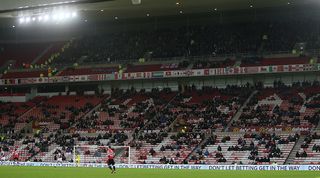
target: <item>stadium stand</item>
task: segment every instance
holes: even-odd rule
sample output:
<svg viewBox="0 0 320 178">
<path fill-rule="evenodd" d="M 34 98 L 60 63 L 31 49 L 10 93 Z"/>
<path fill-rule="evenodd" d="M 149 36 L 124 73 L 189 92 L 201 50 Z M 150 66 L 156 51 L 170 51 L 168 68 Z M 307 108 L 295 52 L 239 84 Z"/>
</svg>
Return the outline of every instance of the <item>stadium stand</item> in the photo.
<svg viewBox="0 0 320 178">
<path fill-rule="evenodd" d="M 296 164 L 318 164 L 320 148 L 319 133 L 315 130 L 319 128 L 320 88 L 319 81 L 308 82 L 311 71 L 295 71 L 306 72 L 304 76 L 297 79 L 305 82 L 293 82 L 294 74 L 289 77 L 282 73 L 269 77 L 268 81 L 276 79 L 273 85 L 260 82 L 261 76 L 248 81 L 247 75 L 225 76 L 241 82 L 236 85 L 230 85 L 224 80 L 215 76 L 205 76 L 203 80 L 186 76 L 179 78 L 164 79 L 160 86 L 160 78 L 154 78 L 148 82 L 137 80 L 129 82 L 130 76 L 122 81 L 99 81 L 97 76 L 90 84 L 68 83 L 69 77 L 99 74 L 100 79 L 108 74 L 139 73 L 155 74 L 159 72 L 180 70 L 184 72 L 194 69 L 210 69 L 221 68 L 226 72 L 229 68 L 265 66 L 267 71 L 274 66 L 291 65 L 311 65 L 312 69 L 320 69 L 314 55 L 292 50 L 299 41 L 307 43 L 306 49 L 320 48 L 319 42 L 313 37 L 317 35 L 317 28 L 312 28 L 312 21 L 295 21 L 290 23 L 262 22 L 232 24 L 195 25 L 177 28 L 163 28 L 147 31 L 118 32 L 111 34 L 97 34 L 71 40 L 66 47 L 66 42 L 23 44 L 1 44 L 0 59 L 0 67 L 9 62 L 13 62 L 12 67 L 1 76 L 4 85 L 11 84 L 10 80 L 40 77 L 50 79 L 48 66 L 31 69 L 30 64 L 42 65 L 54 54 L 59 53 L 49 66 L 55 69 L 54 75 L 65 79 L 58 85 L 65 86 L 62 91 L 40 93 L 47 96 L 30 96 L 31 100 L 23 103 L 0 103 L 0 133 L 4 135 L 0 141 L 0 151 L 4 151 L 6 158 L 10 160 L 46 162 L 56 162 L 60 156 L 64 162 L 73 162 L 75 152 L 81 153 L 81 159 L 87 162 L 102 162 L 106 154 L 104 148 L 98 146 L 131 146 L 131 158 L 119 158 L 123 155 L 128 155 L 129 150 L 123 149 L 117 156 L 117 161 L 123 163 L 129 160 L 133 163 L 190 164 L 286 164 L 295 147 L 300 147 L 293 161 Z M 263 54 L 277 51 L 287 51 L 282 57 Z M 43 85 L 49 88 L 57 86 L 53 77 L 51 82 Z M 34 85 L 29 89 L 36 93 L 38 86 Z M 86 86 L 91 95 L 77 90 L 86 90 Z M 281 79 L 286 79 L 290 81 L 285 84 Z M 9 92 L 2 95 L 8 96 L 13 94 Z M 107 88 L 108 92 L 102 92 L 103 88 Z M 10 91 L 15 86 L 8 86 Z M 134 88 L 139 81 L 138 89 Z M 74 146 L 80 146 L 75 151 Z"/>
<path fill-rule="evenodd" d="M 41 77 L 39 76 L 43 75 L 43 77 L 48 77 L 48 71 L 46 70 L 38 70 L 32 71 L 28 70 L 30 71 L 10 71 L 2 75 L 2 79 L 8 79 L 25 78 L 32 78 Z"/>
<path fill-rule="evenodd" d="M 313 36 L 318 33 L 312 26 L 312 21 L 302 21 L 297 20 L 290 22 L 262 22 L 234 24 L 220 24 L 182 27 L 174 29 L 170 29 L 166 28 L 153 31 L 120 32 L 111 34 L 105 34 L 93 36 L 87 36 L 79 39 L 73 40 L 69 48 L 64 51 L 55 61 L 55 65 L 62 65 L 67 66 L 76 63 L 82 63 L 86 64 L 93 63 L 112 63 L 124 61 L 136 61 L 142 58 L 146 60 L 152 59 L 185 57 L 186 58 L 193 56 L 220 56 L 245 53 L 256 53 L 262 50 L 266 52 L 283 51 L 291 51 L 294 47 L 296 43 L 305 42 L 307 45 L 307 49 L 317 49 L 318 44 Z M 249 60 L 251 64 L 242 64 L 243 66 L 256 65 L 251 63 L 259 63 L 262 65 L 272 64 L 276 65 L 283 64 L 293 64 L 300 63 L 304 64 L 310 61 L 305 58 L 287 58 L 280 60 L 276 59 L 263 59 L 256 61 Z M 220 67 L 233 65 L 233 60 L 228 60 L 222 64 L 218 64 L 214 62 L 207 64 L 196 63 L 195 68 L 210 66 Z M 142 68 L 138 70 L 146 70 Z"/>
<path fill-rule="evenodd" d="M 310 103 L 306 103 L 306 95 L 305 91 L 317 90 L 319 86 L 301 87 L 299 84 L 293 87 L 286 87 L 283 83 L 279 82 L 275 82 L 274 88 L 266 88 L 259 91 L 257 95 L 253 98 L 244 110 L 239 120 L 232 123 L 232 126 L 240 128 L 257 127 L 275 128 L 280 127 L 293 126 L 299 127 L 312 128 L 316 127 L 319 121 L 319 117 L 315 110 L 311 111 L 308 108 Z M 313 97 L 310 95 L 307 97 Z"/>
<path fill-rule="evenodd" d="M 318 133 L 316 132 L 315 131 L 312 135 L 311 133 L 306 136 L 302 145 L 301 146 L 300 150 L 296 153 L 296 158 L 294 159 L 294 163 L 301 164 L 319 164 L 319 160 L 320 154 L 319 155 L 320 149 L 319 145 L 320 141 L 320 137 Z"/>
<path fill-rule="evenodd" d="M 62 71 L 59 75 L 62 76 L 81 75 L 100 74 L 108 74 L 116 72 L 118 72 L 118 69 L 115 67 L 106 67 L 104 68 L 68 68 Z"/>
<path fill-rule="evenodd" d="M 233 130 L 235 126 L 242 126 L 248 129 L 252 127 L 271 127 L 276 129 L 278 125 L 306 127 L 310 129 L 315 127 L 319 121 L 316 108 L 318 107 L 317 101 L 318 83 L 296 83 L 289 87 L 280 82 L 275 82 L 273 88 L 266 88 L 247 86 L 242 87 L 230 86 L 224 89 L 219 89 L 208 87 L 198 90 L 193 86 L 187 87 L 178 93 L 165 89 L 161 91 L 155 89 L 149 92 L 142 91 L 138 92 L 133 89 L 125 91 L 119 90 L 113 90 L 112 95 L 94 96 L 54 96 L 48 99 L 38 97 L 29 102 L 20 104 L 10 103 L 1 106 L 2 116 L 1 114 L 2 131 L 10 132 L 10 136 L 1 141 L 2 148 L 11 159 L 14 150 L 19 151 L 19 160 L 55 161 L 57 155 L 62 154 L 63 161 L 73 161 L 73 145 L 128 145 L 132 146 L 131 161 L 139 163 L 157 163 L 222 164 L 270 164 L 274 162 L 284 164 L 301 133 L 283 133 L 279 130 L 275 133 L 265 133 L 267 128 L 252 130 L 248 133 L 241 133 L 221 132 L 226 129 Z M 317 135 L 310 135 L 304 145 L 309 146 L 300 151 L 306 151 L 307 156 L 295 158 L 295 162 L 315 163 L 307 155 L 317 156 Z M 258 90 L 257 94 L 248 103 L 238 121 L 232 122 L 232 118 L 248 97 L 254 90 Z M 93 162 L 98 162 L 102 160 L 97 158 L 103 156 L 103 150 L 98 151 L 100 156 L 95 156 L 95 151 L 88 147 L 81 151 L 89 153 L 83 159 Z M 39 134 L 23 136 L 25 123 L 31 123 L 33 128 L 41 129 Z M 14 122 L 16 126 L 10 126 L 8 117 L 19 116 Z M 251 117 L 253 121 L 243 118 L 248 118 L 248 112 L 257 117 Z M 268 114 L 261 117 L 257 113 L 264 113 Z M 232 123 L 231 127 L 227 129 L 228 123 Z M 14 115 L 10 114 L 14 110 Z M 272 115 L 276 115 L 275 120 Z"/>
<path fill-rule="evenodd" d="M 291 151 L 294 145 L 296 140 L 299 138 L 299 134 L 294 135 L 288 134 L 271 134 L 261 133 L 249 133 L 241 134 L 227 133 L 223 134 L 215 135 L 206 141 L 206 144 L 202 146 L 203 148 L 196 151 L 196 154 L 191 156 L 191 160 L 196 164 L 270 164 L 275 162 L 278 164 L 283 164 Z"/>
<path fill-rule="evenodd" d="M 11 69 L 22 68 L 26 68 L 26 67 L 31 65 L 35 61 L 37 61 L 37 64 L 42 64 L 53 54 L 61 50 L 62 44 L 62 42 L 47 42 L 43 43 L 5 43 L 0 44 L 0 67 L 6 63 L 6 62 L 11 61 Z"/>
</svg>

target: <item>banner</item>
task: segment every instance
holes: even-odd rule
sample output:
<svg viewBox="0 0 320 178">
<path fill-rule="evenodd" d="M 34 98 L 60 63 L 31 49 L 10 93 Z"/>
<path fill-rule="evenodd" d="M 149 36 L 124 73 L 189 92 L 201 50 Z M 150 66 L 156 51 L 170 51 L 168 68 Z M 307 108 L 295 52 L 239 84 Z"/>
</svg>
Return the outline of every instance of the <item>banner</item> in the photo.
<svg viewBox="0 0 320 178">
<path fill-rule="evenodd" d="M 99 75 L 95 75 L 98 76 L 95 78 L 99 81 L 103 81 L 107 79 L 107 77 L 105 77 L 109 74 L 97 74 Z M 88 77 L 89 77 L 89 76 L 88 75 Z"/>
<path fill-rule="evenodd" d="M 147 79 L 152 78 L 152 72 L 144 72 L 144 78 Z"/>
<path fill-rule="evenodd" d="M 289 71 L 295 72 L 304 71 L 304 65 L 302 64 L 300 65 L 298 64 L 294 65 L 289 65 Z"/>
<path fill-rule="evenodd" d="M 143 79 L 144 77 L 144 73 L 142 72 L 137 72 L 135 78 L 136 79 Z"/>
<path fill-rule="evenodd" d="M 152 72 L 152 77 L 155 78 L 163 78 L 164 76 L 164 72 L 162 71 L 155 71 L 157 72 Z"/>
<path fill-rule="evenodd" d="M 316 69 L 314 68 L 316 68 L 314 64 L 305 64 L 304 67 L 304 71 L 312 71 Z"/>
<path fill-rule="evenodd" d="M 205 75 L 204 72 L 206 70 L 202 69 L 195 69 L 197 70 L 193 70 L 193 76 L 204 76 Z"/>
<path fill-rule="evenodd" d="M 259 67 L 246 67 L 246 72 L 244 73 L 249 74 L 259 73 Z"/>
<path fill-rule="evenodd" d="M 207 76 L 235 75 L 242 74 L 249 74 L 270 73 L 293 72 L 316 71 L 320 71 L 320 64 L 296 64 L 292 65 L 263 66 L 243 67 L 231 67 L 221 68 L 199 69 L 177 70 L 160 71 L 142 72 L 125 73 L 121 72 L 115 72 L 111 74 L 97 74 L 87 75 L 65 76 L 44 77 L 28 78 L 6 79 L 1 79 L 0 85 L 21 85 L 26 84 L 49 83 L 56 83 L 77 82 L 100 81 L 123 80 L 145 79 L 160 78 L 186 77 Z"/>
<path fill-rule="evenodd" d="M 118 80 L 126 80 L 128 76 L 128 73 L 121 73 L 123 74 L 119 73 L 115 73 L 115 79 Z"/>
<path fill-rule="evenodd" d="M 136 77 L 136 73 L 127 73 L 127 79 L 135 79 Z"/>
<path fill-rule="evenodd" d="M 210 73 L 209 69 L 204 69 L 204 76 L 208 76 Z"/>
<path fill-rule="evenodd" d="M 171 164 L 173 165 L 167 164 L 116 164 L 116 168 L 137 169 L 161 169 L 184 170 L 218 170 L 241 171 L 296 171 L 320 171 L 320 165 L 191 165 Z M 46 167 L 76 167 L 76 163 L 62 163 L 40 162 L 8 162 L 2 161 L 4 162 L 0 162 L 0 166 L 25 166 Z M 87 163 L 80 163 L 79 166 L 82 167 L 107 168 L 108 166 L 107 164 Z"/>
<path fill-rule="evenodd" d="M 164 77 L 171 77 L 171 71 L 165 71 L 164 73 Z"/>
<path fill-rule="evenodd" d="M 233 75 L 234 73 L 234 68 L 232 67 L 229 67 L 225 68 L 225 73 L 229 75 Z"/>
<path fill-rule="evenodd" d="M 184 72 L 184 76 L 194 76 L 195 70 L 187 70 L 185 71 Z"/>
<path fill-rule="evenodd" d="M 289 130 L 295 132 L 299 132 L 308 131 L 313 127 L 311 126 L 305 125 L 307 126 L 300 125 L 302 126 L 291 127 L 289 126 L 282 126 L 270 127 L 266 127 L 260 128 L 262 127 L 253 127 L 255 126 L 243 128 L 234 127 L 229 129 L 230 131 L 235 132 L 239 132 L 243 133 L 248 132 L 260 132 L 264 131 L 269 132 L 278 132 L 287 131 Z M 262 129 L 264 130 L 261 130 Z"/>
</svg>

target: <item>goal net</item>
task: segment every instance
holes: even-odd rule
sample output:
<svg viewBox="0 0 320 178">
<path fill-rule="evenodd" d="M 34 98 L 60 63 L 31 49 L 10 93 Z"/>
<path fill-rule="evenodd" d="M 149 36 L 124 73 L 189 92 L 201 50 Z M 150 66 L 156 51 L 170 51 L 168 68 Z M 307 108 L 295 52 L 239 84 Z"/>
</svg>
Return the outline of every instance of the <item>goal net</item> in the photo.
<svg viewBox="0 0 320 178">
<path fill-rule="evenodd" d="M 107 157 L 107 152 L 108 146 L 87 145 L 82 145 L 80 146 L 75 146 L 73 152 L 73 157 L 74 163 L 79 157 L 80 159 L 80 163 L 106 163 Z M 117 165 L 118 164 L 130 164 L 130 147 L 128 146 L 111 146 L 115 154 L 115 158 L 114 159 Z"/>
</svg>

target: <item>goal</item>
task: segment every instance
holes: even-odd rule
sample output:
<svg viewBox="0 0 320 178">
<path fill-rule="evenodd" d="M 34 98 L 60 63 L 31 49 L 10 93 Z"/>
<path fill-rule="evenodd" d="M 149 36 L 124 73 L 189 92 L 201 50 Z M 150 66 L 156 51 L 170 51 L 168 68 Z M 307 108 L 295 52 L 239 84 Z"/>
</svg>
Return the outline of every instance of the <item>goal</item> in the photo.
<svg viewBox="0 0 320 178">
<path fill-rule="evenodd" d="M 79 146 L 74 146 L 73 153 L 73 158 L 74 162 L 76 161 L 76 157 L 80 156 L 80 163 L 106 163 L 107 151 L 108 146 L 88 145 L 77 145 Z M 115 159 L 116 164 L 130 164 L 130 147 L 128 146 L 112 146 L 110 147 L 114 150 L 115 156 L 114 161 Z"/>
</svg>

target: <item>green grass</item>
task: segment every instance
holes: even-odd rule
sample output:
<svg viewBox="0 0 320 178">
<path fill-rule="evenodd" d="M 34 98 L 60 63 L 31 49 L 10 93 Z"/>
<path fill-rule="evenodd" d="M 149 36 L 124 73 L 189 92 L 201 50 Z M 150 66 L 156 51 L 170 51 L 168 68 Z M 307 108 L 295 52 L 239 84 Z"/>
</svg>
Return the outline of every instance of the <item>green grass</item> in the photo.
<svg viewBox="0 0 320 178">
<path fill-rule="evenodd" d="M 121 178 L 320 178 L 320 174 L 319 171 L 221 171 L 199 170 L 169 170 L 147 169 L 119 169 L 116 174 L 110 174 L 110 171 L 108 169 L 100 168 L 65 168 L 43 167 L 20 167 L 4 166 L 0 166 L 0 178 L 104 178 L 108 177 Z"/>
</svg>

